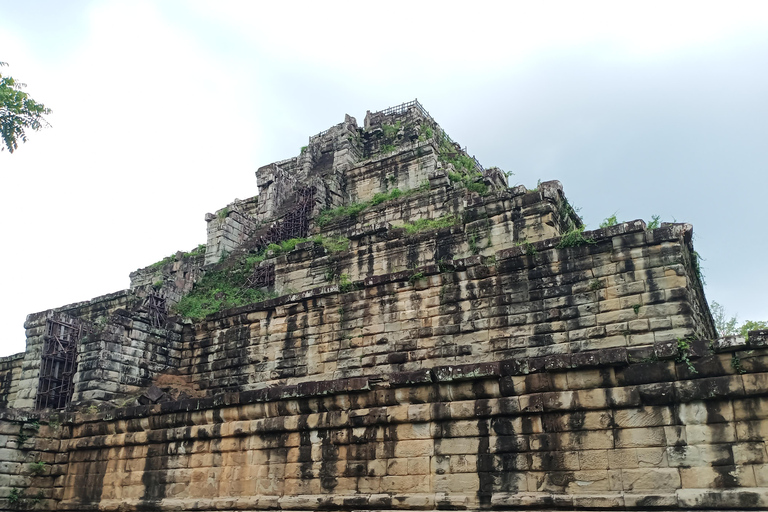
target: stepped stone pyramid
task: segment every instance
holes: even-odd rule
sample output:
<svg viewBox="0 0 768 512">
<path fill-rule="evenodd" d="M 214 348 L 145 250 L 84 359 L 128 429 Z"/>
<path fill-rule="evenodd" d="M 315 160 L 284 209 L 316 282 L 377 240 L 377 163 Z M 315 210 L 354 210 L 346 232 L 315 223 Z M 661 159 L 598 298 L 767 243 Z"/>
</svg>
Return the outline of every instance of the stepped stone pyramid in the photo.
<svg viewBox="0 0 768 512">
<path fill-rule="evenodd" d="M 417 101 L 366 115 L 363 128 L 351 117 L 310 139 L 298 156 L 259 168 L 256 174 L 259 194 L 206 215 L 207 243 L 132 273 L 130 289 L 27 316 L 27 351 L 0 359 L 0 509 L 83 510 L 749 510 L 768 509 L 768 331 L 752 331 L 748 338 L 718 338 L 704 296 L 690 224 L 634 221 L 587 232 L 557 181 L 510 188 L 501 169 L 486 168 L 453 141 Z"/>
</svg>

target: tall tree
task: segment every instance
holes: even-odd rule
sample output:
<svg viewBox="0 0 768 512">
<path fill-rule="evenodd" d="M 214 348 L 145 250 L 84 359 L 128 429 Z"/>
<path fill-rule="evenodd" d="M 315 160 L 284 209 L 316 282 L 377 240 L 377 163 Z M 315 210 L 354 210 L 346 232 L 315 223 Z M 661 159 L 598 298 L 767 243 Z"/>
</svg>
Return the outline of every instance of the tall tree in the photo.
<svg viewBox="0 0 768 512">
<path fill-rule="evenodd" d="M 719 336 L 727 336 L 737 334 L 738 330 L 737 325 L 737 316 L 729 317 L 726 313 L 725 307 L 714 300 L 710 305 L 710 310 Z"/>
<path fill-rule="evenodd" d="M 18 148 L 19 141 L 26 142 L 27 138 L 26 130 L 39 130 L 50 125 L 43 116 L 48 115 L 51 111 L 41 103 L 38 103 L 22 90 L 26 85 L 9 76 L 0 75 L 0 134 L 3 144 L 0 150 L 8 149 L 11 153 Z M 4 62 L 0 62 L 0 67 L 8 65 Z"/>
<path fill-rule="evenodd" d="M 768 329 L 768 322 L 764 321 L 754 321 L 748 320 L 739 326 L 737 315 L 729 316 L 723 306 L 717 302 L 713 301 L 710 306 L 710 310 L 719 336 L 738 335 L 748 339 L 748 331 Z"/>
</svg>

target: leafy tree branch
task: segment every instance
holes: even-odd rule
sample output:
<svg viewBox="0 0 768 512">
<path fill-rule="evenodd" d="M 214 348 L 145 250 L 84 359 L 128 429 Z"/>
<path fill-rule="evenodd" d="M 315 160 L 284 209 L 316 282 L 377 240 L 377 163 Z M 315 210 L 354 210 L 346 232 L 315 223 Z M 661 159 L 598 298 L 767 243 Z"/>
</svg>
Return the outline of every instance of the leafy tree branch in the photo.
<svg viewBox="0 0 768 512">
<path fill-rule="evenodd" d="M 0 150 L 7 149 L 12 153 L 18 148 L 19 141 L 26 142 L 27 138 L 27 131 L 32 130 L 37 131 L 50 125 L 43 116 L 50 114 L 51 110 L 41 103 L 37 102 L 22 90 L 26 85 L 17 81 L 12 77 L 0 74 L 0 134 L 3 144 Z M 4 62 L 0 62 L 0 67 L 8 65 Z"/>
</svg>

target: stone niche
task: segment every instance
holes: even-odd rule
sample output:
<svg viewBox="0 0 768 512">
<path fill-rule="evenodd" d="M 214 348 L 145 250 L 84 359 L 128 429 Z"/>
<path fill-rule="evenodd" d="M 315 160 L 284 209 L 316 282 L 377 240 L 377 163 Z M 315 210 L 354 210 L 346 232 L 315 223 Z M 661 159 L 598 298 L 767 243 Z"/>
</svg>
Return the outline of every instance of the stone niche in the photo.
<svg viewBox="0 0 768 512">
<path fill-rule="evenodd" d="M 768 510 L 768 331 L 753 331 L 748 338 L 717 338 L 703 292 L 690 224 L 674 223 L 649 228 L 642 219 L 587 232 L 556 181 L 542 182 L 536 190 L 508 186 L 500 169 L 485 169 L 444 132 L 417 101 L 367 115 L 361 129 L 353 117 L 311 138 L 298 156 L 257 170 L 259 194 L 207 215 L 208 244 L 133 273 L 131 289 L 27 317 L 27 352 L 0 361 L 0 510 L 454 510 Z M 174 316 L 174 303 L 206 286 L 206 279 L 241 270 L 245 260 L 266 298 L 193 319 Z M 71 396 L 66 408 L 33 408 L 54 378 L 45 368 L 46 343 L 75 325 L 79 330 Z"/>
</svg>

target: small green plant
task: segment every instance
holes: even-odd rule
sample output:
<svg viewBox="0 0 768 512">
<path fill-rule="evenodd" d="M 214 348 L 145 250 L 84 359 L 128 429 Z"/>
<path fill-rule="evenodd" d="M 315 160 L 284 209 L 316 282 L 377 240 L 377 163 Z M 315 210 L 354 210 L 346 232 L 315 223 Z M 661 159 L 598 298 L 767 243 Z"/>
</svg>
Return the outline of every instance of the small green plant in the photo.
<svg viewBox="0 0 768 512">
<path fill-rule="evenodd" d="M 53 430 L 57 430 L 61 426 L 61 422 L 57 419 L 51 419 L 48 423 L 48 427 Z"/>
<path fill-rule="evenodd" d="M 433 137 L 434 133 L 431 127 L 430 126 L 426 126 L 424 129 L 423 133 L 426 139 L 430 139 Z"/>
<path fill-rule="evenodd" d="M 559 249 L 571 247 L 575 247 L 587 244 L 593 244 L 597 243 L 593 239 L 584 237 L 583 232 L 586 227 L 582 226 L 581 227 L 573 229 L 562 235 L 560 242 L 555 246 Z"/>
<path fill-rule="evenodd" d="M 27 499 L 32 507 L 36 506 L 44 497 L 43 491 L 39 491 L 36 495 L 30 498 L 26 496 L 25 492 L 17 488 L 12 488 L 7 498 L 10 505 L 15 508 L 26 508 Z"/>
<path fill-rule="evenodd" d="M 30 500 L 33 507 L 39 503 L 44 499 L 44 494 L 42 490 L 39 490 Z"/>
<path fill-rule="evenodd" d="M 352 203 L 352 204 L 322 211 L 316 219 L 316 223 L 321 227 L 337 219 L 344 217 L 355 218 L 362 211 L 369 206 L 369 203 Z"/>
<path fill-rule="evenodd" d="M 731 366 L 736 373 L 739 374 L 745 374 L 746 370 L 742 367 L 740 359 L 736 354 L 737 353 L 733 353 L 732 356 L 731 362 Z"/>
<path fill-rule="evenodd" d="M 481 195 L 487 194 L 489 188 L 483 182 L 474 181 L 482 176 L 478 173 L 473 172 L 466 174 L 468 173 L 448 171 L 448 177 L 451 182 L 455 183 Z"/>
<path fill-rule="evenodd" d="M 700 262 L 704 260 L 697 251 L 693 250 L 691 252 L 691 264 L 695 273 L 702 285 L 706 284 L 705 278 L 701 264 Z"/>
<path fill-rule="evenodd" d="M 9 504 L 14 505 L 14 506 L 20 504 L 25 497 L 24 492 L 19 490 L 18 488 L 12 488 L 8 496 L 8 500 Z"/>
<path fill-rule="evenodd" d="M 604 288 L 605 285 L 604 282 L 596 278 L 591 281 L 590 282 L 590 290 L 595 291 Z"/>
<path fill-rule="evenodd" d="M 155 269 L 161 267 L 166 264 L 171 262 L 175 259 L 175 255 L 171 255 L 166 257 L 161 260 L 150 265 L 149 264 L 149 268 Z"/>
<path fill-rule="evenodd" d="M 452 226 L 458 223 L 459 219 L 457 216 L 451 215 L 447 215 L 436 219 L 420 219 L 412 223 L 407 223 L 396 227 L 405 229 L 407 234 L 413 234 L 424 231 L 439 229 Z"/>
<path fill-rule="evenodd" d="M 438 267 L 438 271 L 441 273 L 455 272 L 455 267 L 450 260 L 449 260 L 443 258 L 438 261 L 437 265 Z"/>
<path fill-rule="evenodd" d="M 339 277 L 339 292 L 344 293 L 354 290 L 355 288 L 353 281 L 352 282 L 348 273 L 342 273 Z"/>
<path fill-rule="evenodd" d="M 396 199 L 403 196 L 405 194 L 398 188 L 393 188 L 388 194 L 388 198 L 387 196 L 386 200 Z"/>
<path fill-rule="evenodd" d="M 632 307 L 633 310 L 635 315 L 638 315 L 640 310 L 641 304 L 634 304 Z"/>
<path fill-rule="evenodd" d="M 321 244 L 328 252 L 333 253 L 344 251 L 348 249 L 350 243 L 349 239 L 342 236 L 330 236 L 316 235 L 311 239 L 316 243 Z"/>
<path fill-rule="evenodd" d="M 44 461 L 38 461 L 30 464 L 30 473 L 36 476 L 39 476 L 45 473 L 47 465 Z"/>
<path fill-rule="evenodd" d="M 564 199 L 558 203 L 558 215 L 560 224 L 567 232 L 576 228 L 574 217 L 578 218 L 578 212 L 581 208 L 575 208 L 566 200 Z"/>
<path fill-rule="evenodd" d="M 245 259 L 245 263 L 246 267 L 251 268 L 251 269 L 266 259 L 266 251 L 262 250 L 254 254 L 249 254 Z"/>
<path fill-rule="evenodd" d="M 613 226 L 617 224 L 618 223 L 617 219 L 616 212 L 611 216 L 606 218 L 600 223 L 599 227 L 601 228 L 605 228 Z"/>
<path fill-rule="evenodd" d="M 30 437 L 31 436 L 22 430 L 18 435 L 17 438 L 17 447 L 20 448 L 23 446 Z"/>
<path fill-rule="evenodd" d="M 196 248 L 191 251 L 184 253 L 183 256 L 196 256 L 205 254 L 206 248 L 206 244 L 199 244 Z"/>
<path fill-rule="evenodd" d="M 164 282 L 162 279 L 158 279 L 160 280 L 155 281 L 152 286 L 156 290 L 162 288 Z"/>
<path fill-rule="evenodd" d="M 409 278 L 409 284 L 413 284 L 420 279 L 424 278 L 424 273 L 420 271 L 418 272 L 414 271 L 414 272 Z"/>
<path fill-rule="evenodd" d="M 36 432 L 38 432 L 41 426 L 42 425 L 38 422 L 40 421 L 36 419 L 34 420 L 28 424 L 28 428 Z"/>
<path fill-rule="evenodd" d="M 525 250 L 525 254 L 532 257 L 536 255 L 537 254 L 537 250 L 535 246 L 530 242 L 526 240 L 521 241 L 516 244 L 519 246 L 523 246 Z"/>
<path fill-rule="evenodd" d="M 688 338 L 678 338 L 677 341 L 678 355 L 676 361 L 685 364 L 691 374 L 697 374 L 698 372 L 694 366 L 690 359 L 691 342 L 692 340 Z"/>
<path fill-rule="evenodd" d="M 302 146 L 300 149 L 300 155 L 303 155 L 306 151 L 308 147 L 309 146 Z"/>
<path fill-rule="evenodd" d="M 376 193 L 370 201 L 359 203 L 352 203 L 352 204 L 322 211 L 316 218 L 315 221 L 320 228 L 338 219 L 347 218 L 354 219 L 363 211 L 371 206 L 375 206 L 384 202 L 402 197 L 406 197 L 425 190 L 429 190 L 427 179 L 427 185 L 425 189 L 423 182 L 418 188 L 406 190 L 402 190 L 395 188 L 386 193 Z"/>
<path fill-rule="evenodd" d="M 230 212 L 229 208 L 227 207 L 224 208 L 218 212 L 218 218 L 221 220 L 226 219 Z"/>
<path fill-rule="evenodd" d="M 205 244 L 201 244 L 191 251 L 182 253 L 182 257 L 192 257 L 201 255 L 205 254 L 206 246 Z M 175 253 L 171 255 L 164 258 L 163 259 L 148 266 L 148 268 L 155 269 L 161 267 L 166 264 L 174 261 L 176 257 Z"/>
<path fill-rule="evenodd" d="M 381 146 L 381 152 L 384 153 L 389 153 L 394 151 L 395 150 L 395 146 L 391 144 L 384 144 L 382 145 Z"/>
<path fill-rule="evenodd" d="M 382 203 L 390 199 L 390 193 L 376 193 L 371 200 L 370 204 L 374 206 Z M 397 196 L 394 197 L 399 197 L 400 193 L 399 189 L 395 188 L 392 192 L 397 191 Z"/>
<path fill-rule="evenodd" d="M 394 125 L 383 124 L 381 128 L 385 137 L 391 139 L 395 137 L 400 129 L 401 125 L 401 121 L 397 121 Z"/>
<path fill-rule="evenodd" d="M 658 215 L 652 215 L 652 219 L 650 223 L 648 223 L 646 229 L 651 230 L 656 229 L 660 227 L 660 216 Z"/>
<path fill-rule="evenodd" d="M 371 206 L 375 206 L 384 202 L 389 199 L 389 194 L 380 192 L 375 194 L 374 195 L 370 202 Z M 397 190 L 399 189 L 394 189 Z"/>
<path fill-rule="evenodd" d="M 482 183 L 472 181 L 467 183 L 466 184 L 466 188 L 471 191 L 475 192 L 481 195 L 485 195 L 488 191 L 488 186 Z"/>
<path fill-rule="evenodd" d="M 277 253 L 275 254 L 287 253 L 293 251 L 298 244 L 309 241 L 305 238 L 298 237 L 282 241 L 277 244 L 271 244 L 267 247 Z"/>
<path fill-rule="evenodd" d="M 470 250 L 470 252 L 474 255 L 478 254 L 481 251 L 477 242 L 478 236 L 476 232 L 473 232 L 469 237 L 468 242 Z"/>
</svg>

